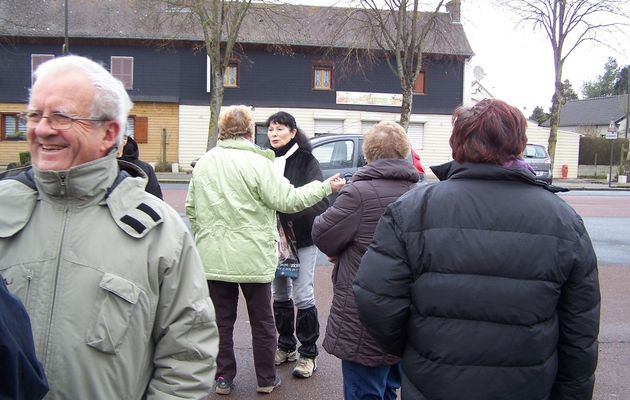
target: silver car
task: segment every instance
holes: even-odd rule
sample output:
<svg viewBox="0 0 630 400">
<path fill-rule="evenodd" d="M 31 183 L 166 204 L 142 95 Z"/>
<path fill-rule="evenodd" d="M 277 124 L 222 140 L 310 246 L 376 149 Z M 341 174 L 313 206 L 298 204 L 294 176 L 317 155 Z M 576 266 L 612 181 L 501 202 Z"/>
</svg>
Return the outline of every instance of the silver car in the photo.
<svg viewBox="0 0 630 400">
<path fill-rule="evenodd" d="M 536 179 L 541 180 L 549 184 L 552 183 L 553 176 L 551 159 L 545 147 L 541 145 L 533 144 L 527 144 L 523 156 L 525 160 L 534 170 L 536 175 Z"/>
</svg>

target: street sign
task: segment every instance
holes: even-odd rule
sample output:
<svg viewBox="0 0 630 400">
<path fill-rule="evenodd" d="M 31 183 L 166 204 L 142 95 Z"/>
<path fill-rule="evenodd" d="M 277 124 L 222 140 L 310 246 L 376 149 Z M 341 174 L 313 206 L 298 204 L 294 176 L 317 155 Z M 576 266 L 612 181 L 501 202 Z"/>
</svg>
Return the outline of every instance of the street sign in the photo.
<svg viewBox="0 0 630 400">
<path fill-rule="evenodd" d="M 617 139 L 618 137 L 618 133 L 617 135 L 618 129 L 614 121 L 611 121 L 609 125 L 608 130 L 606 134 L 606 139 Z"/>
<path fill-rule="evenodd" d="M 614 121 L 611 121 L 608 128 L 608 132 L 617 132 L 617 127 Z"/>
<path fill-rule="evenodd" d="M 607 132 L 606 135 L 606 139 L 617 139 L 618 137 L 618 133 L 616 132 Z"/>
</svg>

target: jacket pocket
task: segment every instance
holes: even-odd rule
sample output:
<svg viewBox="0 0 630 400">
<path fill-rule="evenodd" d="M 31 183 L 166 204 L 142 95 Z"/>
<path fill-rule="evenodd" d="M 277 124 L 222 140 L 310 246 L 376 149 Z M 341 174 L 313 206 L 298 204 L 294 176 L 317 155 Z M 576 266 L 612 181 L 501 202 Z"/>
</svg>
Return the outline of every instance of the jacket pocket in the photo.
<svg viewBox="0 0 630 400">
<path fill-rule="evenodd" d="M 123 342 L 129 327 L 132 314 L 137 304 L 141 289 L 132 282 L 119 276 L 109 273 L 105 273 L 99 285 L 102 290 L 99 295 L 100 304 L 96 319 L 92 325 L 88 330 L 87 339 L 87 344 L 92 347 L 105 353 L 112 354 L 117 354 L 120 347 Z"/>
<path fill-rule="evenodd" d="M 32 270 L 22 265 L 17 265 L 19 266 L 10 267 L 0 270 L 0 274 L 10 292 L 11 292 L 19 298 L 25 307 L 28 307 L 30 294 L 31 284 L 33 278 L 33 274 Z"/>
</svg>

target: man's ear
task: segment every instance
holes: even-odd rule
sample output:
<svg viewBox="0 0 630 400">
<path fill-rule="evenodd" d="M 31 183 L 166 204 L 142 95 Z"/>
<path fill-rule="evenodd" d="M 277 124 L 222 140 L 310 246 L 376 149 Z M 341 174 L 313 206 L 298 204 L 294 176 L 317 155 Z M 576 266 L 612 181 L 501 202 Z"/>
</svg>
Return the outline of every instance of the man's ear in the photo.
<svg viewBox="0 0 630 400">
<path fill-rule="evenodd" d="M 104 122 L 104 127 L 103 136 L 101 140 L 101 152 L 107 153 L 112 147 L 116 145 L 120 130 L 120 124 L 116 121 L 112 120 Z"/>
</svg>

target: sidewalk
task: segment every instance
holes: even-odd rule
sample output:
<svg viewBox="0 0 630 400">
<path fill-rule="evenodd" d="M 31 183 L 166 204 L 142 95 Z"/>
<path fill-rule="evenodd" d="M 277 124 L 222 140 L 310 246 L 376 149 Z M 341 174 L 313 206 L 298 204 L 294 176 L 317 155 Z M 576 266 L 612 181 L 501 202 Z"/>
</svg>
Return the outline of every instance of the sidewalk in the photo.
<svg viewBox="0 0 630 400">
<path fill-rule="evenodd" d="M 567 188 L 571 190 L 630 190 L 630 183 L 623 183 L 611 182 L 610 188 L 606 179 L 581 178 L 577 179 L 563 179 L 559 178 L 554 180 L 553 185 Z M 191 173 L 182 172 L 180 173 L 156 173 L 157 176 L 160 183 L 188 183 L 191 177 Z M 436 178 L 428 178 L 429 183 L 437 181 Z"/>
</svg>

